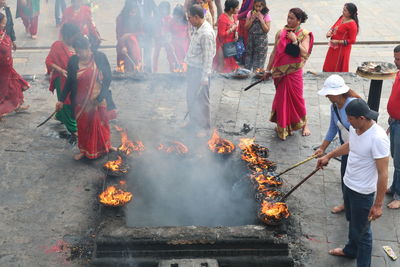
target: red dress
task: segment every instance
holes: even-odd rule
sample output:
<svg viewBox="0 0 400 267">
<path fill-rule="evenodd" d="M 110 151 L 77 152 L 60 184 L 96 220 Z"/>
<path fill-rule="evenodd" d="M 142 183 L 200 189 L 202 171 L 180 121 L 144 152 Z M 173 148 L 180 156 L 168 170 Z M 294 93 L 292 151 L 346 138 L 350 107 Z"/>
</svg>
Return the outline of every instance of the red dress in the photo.
<svg viewBox="0 0 400 267">
<path fill-rule="evenodd" d="M 234 16 L 234 21 L 231 21 L 227 14 L 223 12 L 218 20 L 218 32 L 216 40 L 216 56 L 213 64 L 217 67 L 217 71 L 224 73 L 231 72 L 239 68 L 238 64 L 233 56 L 232 57 L 224 58 L 223 54 L 223 50 L 222 48 L 224 44 L 235 41 L 235 31 L 229 34 L 228 31 L 232 26 L 232 25 L 238 21 L 236 16 Z M 222 59 L 223 57 L 223 66 L 218 66 L 218 61 Z"/>
<path fill-rule="evenodd" d="M 178 21 L 173 18 L 170 23 L 170 30 L 172 38 L 172 45 L 176 56 L 180 64 L 184 63 L 184 59 L 189 47 L 190 40 L 189 39 L 189 34 L 188 25 Z"/>
<path fill-rule="evenodd" d="M 23 91 L 30 87 L 29 83 L 24 80 L 13 68 L 12 49 L 12 42 L 9 36 L 4 31 L 0 31 L 0 116 L 4 115 L 17 109 L 23 104 L 24 100 Z"/>
<path fill-rule="evenodd" d="M 243 0 L 238 16 L 239 24 L 239 28 L 238 30 L 239 36 L 243 38 L 245 46 L 246 44 L 247 46 L 248 38 L 248 31 L 245 27 L 246 19 L 246 17 L 249 11 L 251 11 L 253 8 L 253 4 L 254 0 Z"/>
<path fill-rule="evenodd" d="M 332 27 L 333 33 L 331 40 L 346 40 L 348 45 L 340 44 L 330 44 L 325 60 L 323 68 L 323 72 L 349 72 L 349 66 L 350 56 L 352 45 L 356 42 L 356 38 L 358 29 L 357 25 L 355 21 L 345 22 L 347 23 L 342 23 L 342 15 Z"/>
</svg>

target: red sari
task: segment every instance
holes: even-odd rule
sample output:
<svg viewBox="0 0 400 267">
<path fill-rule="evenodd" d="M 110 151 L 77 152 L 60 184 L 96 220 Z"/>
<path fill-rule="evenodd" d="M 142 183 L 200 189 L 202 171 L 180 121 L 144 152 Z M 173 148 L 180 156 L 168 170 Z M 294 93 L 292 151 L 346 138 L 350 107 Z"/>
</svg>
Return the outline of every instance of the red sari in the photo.
<svg viewBox="0 0 400 267">
<path fill-rule="evenodd" d="M 346 40 L 348 45 L 340 44 L 330 44 L 325 60 L 323 68 L 323 72 L 349 72 L 349 66 L 350 56 L 352 45 L 356 42 L 356 38 L 358 29 L 356 22 L 353 21 L 342 23 L 342 15 L 332 27 L 333 33 L 331 40 Z"/>
<path fill-rule="evenodd" d="M 234 16 L 234 21 L 231 21 L 229 17 L 226 13 L 222 13 L 218 20 L 218 32 L 216 40 L 216 56 L 214 62 L 214 64 L 219 72 L 226 73 L 231 72 L 239 68 L 238 64 L 233 56 L 232 57 L 224 58 L 223 53 L 223 45 L 227 43 L 235 41 L 235 31 L 231 33 L 228 33 L 228 30 L 238 21 L 236 16 Z M 222 62 L 219 61 L 224 61 Z"/>
<path fill-rule="evenodd" d="M 253 8 L 253 4 L 254 0 L 243 0 L 238 16 L 239 24 L 239 31 L 238 29 L 239 36 L 243 38 L 245 46 L 246 44 L 247 46 L 248 38 L 248 31 L 245 27 L 246 19 L 248 12 L 252 10 Z"/>
<path fill-rule="evenodd" d="M 188 25 L 178 21 L 173 18 L 170 23 L 170 30 L 172 37 L 172 45 L 178 61 L 179 61 L 179 65 L 184 63 L 184 59 L 189 47 L 190 40 L 189 39 L 189 32 Z"/>
<path fill-rule="evenodd" d="M 288 135 L 291 135 L 292 131 L 298 130 L 302 128 L 306 125 L 306 107 L 303 95 L 303 83 L 302 70 L 308 57 L 312 50 L 313 42 L 313 34 L 301 28 L 296 34 L 300 43 L 305 37 L 310 36 L 310 44 L 307 58 L 289 56 L 285 51 L 286 45 L 291 42 L 287 37 L 286 39 L 287 29 L 282 29 L 279 38 L 279 40 L 275 48 L 275 54 L 271 70 L 276 88 L 276 93 L 273 101 L 270 121 L 277 123 L 276 130 L 280 139 L 285 140 Z"/>
<path fill-rule="evenodd" d="M 101 86 L 99 82 L 101 79 L 101 74 L 93 59 L 87 67 L 79 69 L 77 73 L 77 88 L 75 98 L 75 117 L 77 121 L 78 129 L 78 145 L 80 152 L 90 159 L 94 159 L 108 152 L 111 146 L 110 137 L 109 119 L 105 99 L 100 103 L 96 103 L 96 97 L 99 95 Z"/>
<path fill-rule="evenodd" d="M 0 31 L 0 98 L 0 116 L 4 115 L 13 111 L 19 108 L 24 102 L 23 91 L 30 87 L 29 83 L 24 80 L 15 70 L 13 67 L 12 50 L 12 42 L 9 36 L 4 31 Z"/>
</svg>

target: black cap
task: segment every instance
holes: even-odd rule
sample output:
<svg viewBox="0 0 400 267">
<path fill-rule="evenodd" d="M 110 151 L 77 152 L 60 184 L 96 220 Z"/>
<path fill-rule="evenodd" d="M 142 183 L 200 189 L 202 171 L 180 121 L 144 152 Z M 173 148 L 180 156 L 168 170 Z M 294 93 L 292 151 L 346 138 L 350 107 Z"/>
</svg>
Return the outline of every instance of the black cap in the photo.
<svg viewBox="0 0 400 267">
<path fill-rule="evenodd" d="M 352 100 L 346 107 L 346 114 L 351 116 L 358 117 L 363 116 L 369 119 L 375 120 L 376 121 L 379 115 L 379 113 L 375 111 L 370 109 L 368 105 L 363 99 L 359 98 Z"/>
</svg>

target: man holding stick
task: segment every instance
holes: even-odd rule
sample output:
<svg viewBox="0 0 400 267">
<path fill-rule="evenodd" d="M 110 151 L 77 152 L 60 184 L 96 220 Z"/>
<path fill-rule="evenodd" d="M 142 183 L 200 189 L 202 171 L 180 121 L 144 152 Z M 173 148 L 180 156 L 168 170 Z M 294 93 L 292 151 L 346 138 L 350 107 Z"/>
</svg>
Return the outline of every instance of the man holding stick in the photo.
<svg viewBox="0 0 400 267">
<path fill-rule="evenodd" d="M 189 10 L 189 22 L 196 28 L 192 35 L 188 51 L 186 55 L 185 60 L 188 66 L 187 77 L 187 107 L 190 120 L 188 124 L 196 130 L 199 137 L 204 137 L 208 134 L 206 131 L 210 129 L 210 102 L 209 97 L 210 77 L 212 69 L 212 64 L 216 51 L 216 38 L 215 33 L 211 25 L 205 21 L 203 8 L 198 5 L 193 5 Z"/>
<path fill-rule="evenodd" d="M 357 258 L 357 267 L 367 267 L 371 266 L 372 241 L 372 234 L 370 226 L 370 222 L 378 218 L 382 215 L 382 207 L 388 180 L 388 166 L 390 151 L 390 147 L 389 140 L 384 130 L 374 122 L 378 116 L 378 112 L 371 110 L 363 99 L 355 99 L 346 106 L 346 114 L 351 125 L 349 132 L 349 141 L 333 151 L 322 157 L 318 160 L 317 167 L 320 168 L 327 165 L 330 159 L 345 154 L 349 154 L 348 163 L 344 177 L 344 190 L 343 188 L 346 218 L 349 222 L 349 239 L 344 248 L 336 248 L 329 251 L 329 254 L 336 256 L 342 256 L 350 258 Z M 375 191 L 376 197 L 374 202 Z"/>
</svg>

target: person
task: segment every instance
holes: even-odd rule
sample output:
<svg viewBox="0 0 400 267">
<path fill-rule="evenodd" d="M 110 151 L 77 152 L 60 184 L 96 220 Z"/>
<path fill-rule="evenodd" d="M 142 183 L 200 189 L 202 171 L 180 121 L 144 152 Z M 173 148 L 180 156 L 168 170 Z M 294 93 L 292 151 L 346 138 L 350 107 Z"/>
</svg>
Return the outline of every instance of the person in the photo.
<svg viewBox="0 0 400 267">
<path fill-rule="evenodd" d="M 7 17 L 2 13 L 0 13 L 0 82 L 0 120 L 7 114 L 13 111 L 21 111 L 25 110 L 29 108 L 29 106 L 23 106 L 24 98 L 23 91 L 27 90 L 31 86 L 13 69 L 12 48 L 12 40 L 6 33 Z"/>
<path fill-rule="evenodd" d="M 270 56 L 269 62 L 265 73 L 263 79 L 267 79 L 272 76 L 276 89 L 276 93 L 273 101 L 270 121 L 277 124 L 275 129 L 279 138 L 284 141 L 288 135 L 292 135 L 294 131 L 302 129 L 302 135 L 307 136 L 311 134 L 307 124 L 305 101 L 303 95 L 303 73 L 302 69 L 311 53 L 314 39 L 312 33 L 306 30 L 301 28 L 301 24 L 305 22 L 308 17 L 306 13 L 299 8 L 293 8 L 288 11 L 287 24 L 283 29 L 278 31 L 275 37 L 275 43 L 274 48 Z"/>
<path fill-rule="evenodd" d="M 60 99 L 56 104 L 56 111 L 61 111 L 69 93 L 73 111 L 73 115 L 77 122 L 78 144 L 80 152 L 74 156 L 75 161 L 84 158 L 95 159 L 115 148 L 111 146 L 110 136 L 109 117 L 110 111 L 115 109 L 109 88 L 112 76 L 110 66 L 106 56 L 101 52 L 91 50 L 89 40 L 85 37 L 81 36 L 76 39 L 73 44 L 76 54 L 70 57 L 67 69 L 67 79 Z"/>
<path fill-rule="evenodd" d="M 248 32 L 248 36 L 249 36 L 246 48 L 245 64 L 245 68 L 251 70 L 256 71 L 264 68 L 267 55 L 268 47 L 268 33 L 270 29 L 271 19 L 265 0 L 254 0 L 253 10 L 248 12 L 245 27 Z"/>
<path fill-rule="evenodd" d="M 73 24 L 80 28 L 82 34 L 88 37 L 90 41 L 92 48 L 97 49 L 101 42 L 101 38 L 99 33 L 94 23 L 90 7 L 83 5 L 82 0 L 71 0 L 71 6 L 65 9 L 62 18 L 61 25 L 68 23 Z"/>
<path fill-rule="evenodd" d="M 348 133 L 350 126 L 345 110 L 348 104 L 352 101 L 360 97 L 357 93 L 350 89 L 345 83 L 344 79 L 340 76 L 336 74 L 332 74 L 325 80 L 323 89 L 317 91 L 319 95 L 327 97 L 331 103 L 330 114 L 330 124 L 324 140 L 314 154 L 319 157 L 323 156 L 327 148 L 336 136 L 338 134 L 341 145 L 348 141 Z M 343 192 L 343 179 L 347 165 L 348 155 L 346 154 L 341 156 L 341 166 L 340 170 L 341 176 L 341 187 Z M 344 211 L 344 204 L 336 206 L 331 209 L 331 212 L 335 214 Z"/>
<path fill-rule="evenodd" d="M 387 193 L 393 195 L 393 200 L 388 204 L 388 208 L 393 209 L 400 209 L 400 113 L 399 109 L 400 99 L 400 75 L 398 71 L 392 89 L 388 102 L 387 106 L 387 110 L 389 115 L 389 123 L 390 143 L 391 155 L 393 159 L 394 169 L 393 179 L 392 183 L 390 187 L 387 191 Z M 400 44 L 394 48 L 394 62 L 397 68 L 400 69 Z"/>
<path fill-rule="evenodd" d="M 187 74 L 187 105 L 190 123 L 187 125 L 196 130 L 199 137 L 205 137 L 207 133 L 205 132 L 210 129 L 210 102 L 209 97 L 210 77 L 212 69 L 212 64 L 216 49 L 215 38 L 215 34 L 211 25 L 205 21 L 204 16 L 203 8 L 197 4 L 189 8 L 189 22 L 196 28 L 192 36 L 188 51 L 185 58 L 185 61 L 188 67 Z"/>
<path fill-rule="evenodd" d="M 184 9 L 186 13 L 189 13 L 189 10 L 191 6 L 195 5 L 199 5 L 203 7 L 205 15 L 205 20 L 211 24 L 209 25 L 214 25 L 215 20 L 214 15 L 215 12 L 214 11 L 213 0 L 185 0 L 184 3 Z"/>
<path fill-rule="evenodd" d="M 357 8 L 355 4 L 351 3 L 346 3 L 343 8 L 343 13 L 336 22 L 329 30 L 326 35 L 327 38 L 330 38 L 329 46 L 323 67 L 323 72 L 349 72 L 349 67 L 350 55 L 352 46 L 356 41 L 356 37 L 358 33 L 359 29 L 359 23 L 358 19 Z"/>
<path fill-rule="evenodd" d="M 62 15 L 65 9 L 66 9 L 66 5 L 65 0 L 55 0 L 55 19 L 56 25 L 58 28 L 61 24 Z"/>
<path fill-rule="evenodd" d="M 56 89 L 57 99 L 61 100 L 61 95 L 64 88 L 67 76 L 67 68 L 70 57 L 75 54 L 72 45 L 75 39 L 80 36 L 80 29 L 73 24 L 65 23 L 61 29 L 62 41 L 55 41 L 52 45 L 49 53 L 45 61 L 47 69 L 47 72 L 50 76 L 50 85 L 49 89 L 52 93 Z M 70 99 L 68 95 L 62 109 L 55 114 L 56 119 L 63 123 L 67 129 L 72 135 L 76 135 L 77 129 L 76 121 L 73 117 Z"/>
<path fill-rule="evenodd" d="M 135 70 L 142 70 L 142 57 L 141 50 L 139 42 L 139 35 L 143 35 L 143 30 L 141 22 L 141 18 L 139 12 L 139 8 L 136 2 L 130 0 L 126 0 L 123 8 L 118 16 L 116 20 L 116 30 L 117 44 L 116 48 L 117 54 L 117 65 L 119 70 L 126 72 L 131 72 Z"/>
<path fill-rule="evenodd" d="M 184 59 L 189 47 L 189 30 L 188 23 L 184 9 L 182 5 L 177 5 L 174 9 L 172 19 L 170 24 L 171 42 L 175 55 L 179 65 L 182 66 L 184 63 Z"/>
<path fill-rule="evenodd" d="M 40 0 L 17 0 L 17 7 L 16 18 L 22 17 L 20 18 L 22 19 L 27 35 L 28 35 L 33 39 L 37 39 L 38 28 L 38 24 L 40 9 Z"/>
<path fill-rule="evenodd" d="M 239 0 L 226 0 L 224 7 L 224 13 L 219 17 L 218 22 L 218 30 L 216 42 L 217 51 L 216 52 L 216 56 L 214 62 L 214 66 L 217 72 L 228 73 L 233 71 L 239 68 L 234 56 L 228 57 L 224 57 L 223 46 L 228 43 L 234 42 L 238 40 L 238 30 L 237 32 L 238 25 L 237 14 L 239 10 Z"/>
<path fill-rule="evenodd" d="M 378 218 L 382 215 L 382 207 L 387 186 L 388 174 L 388 167 L 390 148 L 389 139 L 384 130 L 374 122 L 378 116 L 378 112 L 371 110 L 365 101 L 359 98 L 350 102 L 345 109 L 351 126 L 349 132 L 349 141 L 333 151 L 318 159 L 317 168 L 321 168 L 327 165 L 330 159 L 342 155 L 349 154 L 348 161 L 344 178 L 344 198 L 346 218 L 349 222 L 349 239 L 344 248 L 336 248 L 329 251 L 330 254 L 336 256 L 343 256 L 351 258 L 356 258 L 358 267 L 371 267 L 372 239 L 372 235 L 370 222 Z M 374 201 L 375 192 L 376 196 Z"/>
<path fill-rule="evenodd" d="M 10 38 L 12 42 L 13 51 L 17 49 L 15 32 L 14 29 L 14 25 L 11 11 L 9 7 L 7 5 L 6 0 L 0 0 L 0 13 L 1 13 L 6 16 L 7 20 L 6 28 L 5 29 L 6 33 Z"/>
<path fill-rule="evenodd" d="M 253 4 L 254 0 L 243 0 L 241 6 L 241 7 L 238 13 L 238 18 L 239 22 L 238 31 L 239 37 L 243 38 L 244 44 L 246 46 L 247 46 L 248 38 L 248 28 L 247 30 L 245 26 L 247 19 L 247 14 L 253 10 Z"/>
</svg>

